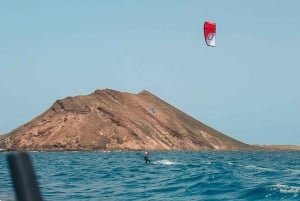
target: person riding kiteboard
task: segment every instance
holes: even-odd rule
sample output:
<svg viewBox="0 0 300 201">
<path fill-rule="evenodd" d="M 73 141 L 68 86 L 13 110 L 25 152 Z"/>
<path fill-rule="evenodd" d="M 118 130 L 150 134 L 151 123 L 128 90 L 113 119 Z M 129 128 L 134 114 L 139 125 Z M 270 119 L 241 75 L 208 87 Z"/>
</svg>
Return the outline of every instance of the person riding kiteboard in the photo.
<svg viewBox="0 0 300 201">
<path fill-rule="evenodd" d="M 146 163 L 150 163 L 149 157 L 149 153 L 147 151 L 145 152 L 144 153 L 144 159 Z"/>
</svg>

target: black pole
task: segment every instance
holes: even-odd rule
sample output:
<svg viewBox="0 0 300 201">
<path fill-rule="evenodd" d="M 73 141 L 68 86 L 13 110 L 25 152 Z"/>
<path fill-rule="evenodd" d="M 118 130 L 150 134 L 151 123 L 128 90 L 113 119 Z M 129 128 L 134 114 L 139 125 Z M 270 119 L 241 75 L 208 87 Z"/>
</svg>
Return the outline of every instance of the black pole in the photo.
<svg viewBox="0 0 300 201">
<path fill-rule="evenodd" d="M 13 152 L 8 155 L 8 160 L 10 168 L 16 194 L 17 200 L 20 201 L 43 201 L 40 190 L 38 184 L 30 157 L 27 152 Z"/>
</svg>

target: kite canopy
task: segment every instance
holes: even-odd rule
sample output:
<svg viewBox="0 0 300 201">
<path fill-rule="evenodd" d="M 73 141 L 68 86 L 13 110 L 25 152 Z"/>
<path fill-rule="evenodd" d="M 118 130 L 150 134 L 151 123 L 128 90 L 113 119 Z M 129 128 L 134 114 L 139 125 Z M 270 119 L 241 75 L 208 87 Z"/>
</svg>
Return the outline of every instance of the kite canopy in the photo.
<svg viewBox="0 0 300 201">
<path fill-rule="evenodd" d="M 215 47 L 216 45 L 216 23 L 214 22 L 206 21 L 204 24 L 204 34 L 205 40 L 207 45 L 210 46 Z"/>
</svg>

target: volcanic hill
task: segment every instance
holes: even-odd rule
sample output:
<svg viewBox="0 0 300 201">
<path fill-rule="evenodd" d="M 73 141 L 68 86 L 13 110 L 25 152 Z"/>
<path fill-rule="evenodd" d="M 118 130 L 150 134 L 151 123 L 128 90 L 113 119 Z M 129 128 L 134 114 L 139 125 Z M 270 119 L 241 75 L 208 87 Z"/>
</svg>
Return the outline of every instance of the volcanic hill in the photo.
<svg viewBox="0 0 300 201">
<path fill-rule="evenodd" d="M 108 89 L 97 90 L 89 95 L 70 97 L 61 100 L 57 100 L 49 109 L 39 116 L 27 123 L 4 135 L 0 136 L 0 148 L 4 150 L 45 150 L 49 151 L 54 150 L 232 150 L 251 149 L 252 146 L 245 144 L 225 135 L 193 118 L 147 91 L 143 91 L 137 94 L 135 94 Z"/>
</svg>

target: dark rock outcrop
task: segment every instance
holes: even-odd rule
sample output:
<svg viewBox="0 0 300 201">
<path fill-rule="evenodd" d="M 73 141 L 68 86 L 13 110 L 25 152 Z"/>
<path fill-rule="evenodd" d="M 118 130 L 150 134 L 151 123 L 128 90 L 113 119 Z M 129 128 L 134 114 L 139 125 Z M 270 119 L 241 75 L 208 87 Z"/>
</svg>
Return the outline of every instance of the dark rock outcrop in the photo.
<svg viewBox="0 0 300 201">
<path fill-rule="evenodd" d="M 36 118 L 5 135 L 0 136 L 0 148 L 7 150 L 145 150 L 238 150 L 251 149 L 252 146 L 245 144 L 227 136 L 208 126 L 200 122 L 169 104 L 147 91 L 143 91 L 137 94 L 126 93 L 108 89 L 103 90 L 97 90 L 92 94 L 84 96 L 68 97 L 62 100 L 58 100 L 46 111 Z"/>
</svg>

